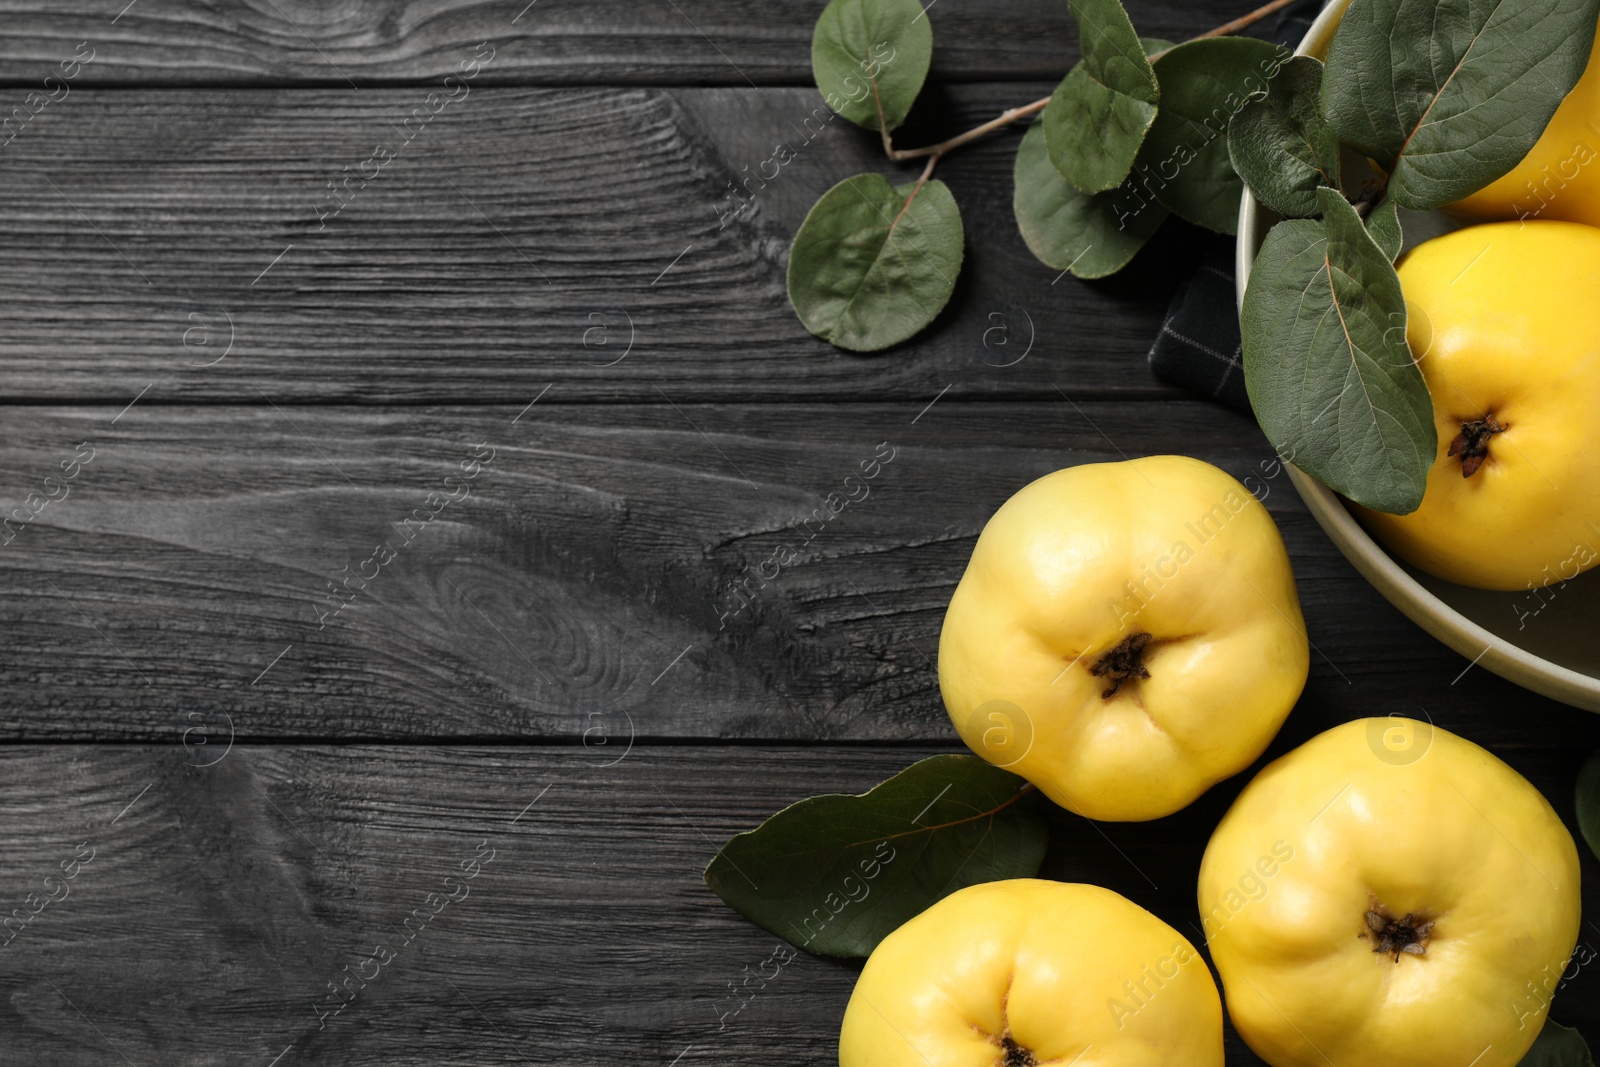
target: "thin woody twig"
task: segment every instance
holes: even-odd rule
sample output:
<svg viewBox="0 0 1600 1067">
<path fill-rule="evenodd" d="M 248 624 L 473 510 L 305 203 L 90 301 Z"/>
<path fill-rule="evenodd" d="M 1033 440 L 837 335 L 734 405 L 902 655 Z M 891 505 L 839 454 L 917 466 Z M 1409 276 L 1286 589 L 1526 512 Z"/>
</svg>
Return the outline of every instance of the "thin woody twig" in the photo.
<svg viewBox="0 0 1600 1067">
<path fill-rule="evenodd" d="M 955 137 L 935 145 L 915 149 L 895 150 L 891 148 L 889 153 L 891 160 L 902 161 L 932 156 L 936 158 L 952 150 L 1023 118 L 1041 111 L 1049 104 L 1051 97 L 1047 97 L 1023 106 L 1010 109 L 994 119 Z"/>
<path fill-rule="evenodd" d="M 1051 97 L 1046 97 L 1028 104 L 1007 110 L 996 118 L 938 144 L 912 149 L 895 149 L 885 123 L 881 102 L 878 103 L 879 126 L 886 154 L 891 160 L 900 162 L 927 157 L 936 160 L 944 154 L 1024 118 L 1040 112 L 1049 104 Z M 1272 0 L 1249 13 L 1190 39 L 1199 40 L 1227 35 L 1247 27 L 1287 6 L 1295 0 Z M 1152 61 L 1165 54 L 1164 50 L 1151 56 Z M 931 169 L 931 165 L 919 183 L 926 181 Z"/>
</svg>

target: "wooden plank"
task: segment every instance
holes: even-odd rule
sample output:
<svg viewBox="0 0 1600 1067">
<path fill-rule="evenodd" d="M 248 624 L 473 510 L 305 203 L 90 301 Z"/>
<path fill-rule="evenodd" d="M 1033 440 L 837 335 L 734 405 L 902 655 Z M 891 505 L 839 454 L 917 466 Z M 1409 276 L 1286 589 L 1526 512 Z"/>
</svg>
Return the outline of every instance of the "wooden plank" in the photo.
<svg viewBox="0 0 1600 1067">
<path fill-rule="evenodd" d="M 262 5 L 236 0 L 162 2 L 71 0 L 49 5 L 32 0 L 5 0 L 0 10 L 8 31 L 0 45 L 0 66 L 6 83 L 33 88 L 88 41 L 95 57 L 76 77 L 81 84 L 190 85 L 194 83 L 356 85 L 435 80 L 456 72 L 458 60 L 484 41 L 496 50 L 484 77 L 501 84 L 771 85 L 810 82 L 810 35 L 823 0 L 678 0 L 648 4 L 621 0 L 441 0 L 374 0 L 351 6 L 284 0 Z M 934 78 L 940 81 L 1060 77 L 1076 55 L 1076 35 L 1063 5 L 1042 0 L 945 0 L 931 13 L 936 39 Z M 1147 35 L 1181 40 L 1244 13 L 1251 5 L 1221 0 L 1143 0 L 1134 6 L 1139 27 Z"/>
<path fill-rule="evenodd" d="M 337 1063 L 355 1065 L 563 1063 L 750 1064 L 835 1062 L 837 1029 L 858 965 L 799 954 L 742 1006 L 732 991 L 782 944 L 720 904 L 699 877 L 717 844 L 783 805 L 819 791 L 860 792 L 926 752 L 899 748 L 644 748 L 609 768 L 580 748 L 238 747 L 208 767 L 175 746 L 0 748 L 0 835 L 6 905 L 29 911 L 28 894 L 67 896 L 43 907 L 3 950 L 7 1053 L 27 1064 Z M 1205 841 L 1236 782 L 1196 806 L 1156 824 L 1098 826 L 1058 811 L 1043 875 L 1108 885 L 1189 933 L 1195 924 L 1194 884 Z M 1564 797 L 1582 755 L 1545 737 L 1537 748 L 1503 752 L 1570 816 Z M 1587 967 L 1554 999 L 1553 1016 L 1600 1040 L 1600 979 Z M 1600 907 L 1600 866 L 1586 857 L 1585 903 Z M 1229 1065 L 1257 1064 L 1230 1032 Z M 92 850 L 92 859 L 64 882 L 60 865 Z M 334 1015 L 329 985 L 354 975 Z"/>
<path fill-rule="evenodd" d="M 5 737 L 177 740 L 193 711 L 226 716 L 248 738 L 528 738 L 637 737 L 789 739 L 950 739 L 933 668 L 945 606 L 984 522 L 1015 489 L 1060 466 L 1137 454 L 1189 452 L 1220 464 L 1265 493 L 1292 552 L 1316 656 L 1303 706 L 1328 715 L 1415 709 L 1463 716 L 1489 737 L 1509 743 L 1524 735 L 1535 712 L 1549 730 L 1582 730 L 1598 719 L 1516 691 L 1433 641 L 1386 604 L 1333 549 L 1282 477 L 1262 478 L 1269 451 L 1250 421 L 1197 402 L 952 403 L 909 404 L 561 406 L 378 409 L 311 407 L 10 408 L 0 412 L 0 482 L 6 514 L 37 492 L 87 444 L 94 454 L 0 553 Z M 494 453 L 472 481 L 448 483 L 481 442 Z"/>
<path fill-rule="evenodd" d="M 809 207 L 832 184 L 862 169 L 886 169 L 876 139 L 821 112 L 815 90 L 474 90 L 424 124 L 426 92 L 413 90 L 73 92 L 4 148 L 0 195 L 10 209 L 0 291 L 8 299 L 9 327 L 0 339 L 0 372 L 9 399 L 123 405 L 148 389 L 147 400 L 521 403 L 548 385 L 559 401 L 691 400 L 927 399 L 935 395 L 1052 398 L 1061 379 L 1080 396 L 1168 397 L 1144 363 L 1174 283 L 1194 251 L 1175 239 L 1114 285 L 1085 286 L 1035 262 L 1010 216 L 1014 130 L 948 160 L 939 171 L 957 192 L 968 234 L 967 265 L 951 306 L 926 334 L 887 354 L 849 355 L 809 336 L 787 305 L 786 248 Z M 931 109 L 903 143 L 929 142 L 1050 89 L 1049 85 L 962 87 L 932 94 Z M 767 183 L 778 140 L 797 155 Z M 742 209 L 729 195 L 736 179 L 753 202 Z"/>
</svg>

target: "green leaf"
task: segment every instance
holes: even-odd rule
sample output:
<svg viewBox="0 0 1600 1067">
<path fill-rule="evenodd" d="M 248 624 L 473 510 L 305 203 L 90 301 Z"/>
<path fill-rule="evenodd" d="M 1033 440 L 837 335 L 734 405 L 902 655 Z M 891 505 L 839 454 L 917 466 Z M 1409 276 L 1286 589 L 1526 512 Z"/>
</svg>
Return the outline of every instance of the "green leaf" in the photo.
<svg viewBox="0 0 1600 1067">
<path fill-rule="evenodd" d="M 1590 756 L 1579 775 L 1576 790 L 1576 804 L 1578 824 L 1582 835 L 1592 851 L 1600 858 L 1600 750 Z"/>
<path fill-rule="evenodd" d="M 1156 119 L 1159 91 L 1156 74 L 1120 0 L 1071 0 L 1070 7 L 1079 29 L 1082 58 L 1058 86 L 1042 118 L 1050 159 L 1060 174 L 1083 193 L 1112 191 L 1126 179 L 1148 130 Z"/>
<path fill-rule="evenodd" d="M 1352 500 L 1383 512 L 1406 513 L 1419 507 L 1438 445 L 1430 396 L 1405 340 L 1405 303 L 1393 265 L 1340 192 L 1325 188 L 1318 192 L 1323 221 L 1294 220 L 1272 228 L 1254 264 L 1240 316 L 1246 386 L 1259 423 L 1278 453 Z"/>
<path fill-rule="evenodd" d="M 1167 210 L 1155 202 L 1141 200 L 1136 190 L 1127 184 L 1108 193 L 1088 194 L 1079 191 L 1058 173 L 1047 155 L 1045 130 L 1036 124 L 1024 135 L 1016 158 L 1013 207 L 1018 227 L 1030 251 L 1045 265 L 1091 280 L 1115 273 L 1128 263 L 1168 216 Z"/>
<path fill-rule="evenodd" d="M 1161 107 L 1135 162 L 1133 181 L 1180 218 L 1229 235 L 1235 232 L 1243 187 L 1229 156 L 1227 132 L 1230 121 L 1253 96 L 1264 94 L 1274 73 L 1290 53 L 1268 42 L 1248 38 L 1224 37 L 1197 40 L 1176 46 L 1153 62 L 1160 85 Z"/>
<path fill-rule="evenodd" d="M 927 326 L 947 303 L 963 261 L 964 237 L 958 208 L 947 186 L 937 180 L 893 186 L 879 174 L 860 174 L 838 183 L 817 201 L 798 230 L 790 252 L 787 293 L 806 329 L 839 347 L 855 351 L 875 351 L 903 341 Z"/>
<path fill-rule="evenodd" d="M 1261 202 L 1288 218 L 1310 218 L 1319 212 L 1316 189 L 1320 186 L 1339 187 L 1339 138 L 1320 113 L 1322 66 L 1314 57 L 1294 57 L 1280 68 L 1266 95 L 1247 103 L 1233 118 L 1228 131 L 1229 156 L 1236 171 Z"/>
<path fill-rule="evenodd" d="M 1565 1027 L 1548 1020 L 1530 1050 L 1520 1062 L 1518 1067 L 1595 1067 L 1587 1044 L 1577 1030 Z"/>
<path fill-rule="evenodd" d="M 1389 192 L 1404 208 L 1427 209 L 1450 203 L 1480 189 L 1510 171 L 1533 147 L 1560 103 L 1583 73 L 1600 18 L 1599 0 L 1353 0 L 1331 44 L 1323 86 L 1323 112 L 1344 140 L 1378 162 L 1390 174 Z"/>
<path fill-rule="evenodd" d="M 943 755 L 924 759 L 860 796 L 830 795 L 809 798 L 779 812 L 755 830 L 733 837 L 704 872 L 707 883 L 718 896 L 752 922 L 800 947 L 829 956 L 866 956 L 890 932 L 946 895 L 976 883 L 1035 875 L 1045 853 L 1047 830 L 1042 817 L 1024 800 L 1031 790 L 1021 778 L 969 755 Z"/>
<path fill-rule="evenodd" d="M 1392 262 L 1397 259 L 1403 247 L 1403 232 L 1396 201 L 1386 200 L 1370 213 L 1366 222 L 1367 231 Z"/>
<path fill-rule="evenodd" d="M 919 0 L 831 0 L 817 20 L 812 43 L 812 63 L 815 80 L 830 108 L 850 121 L 865 128 L 887 132 L 903 122 L 922 87 L 930 65 L 932 53 L 932 27 Z"/>
</svg>

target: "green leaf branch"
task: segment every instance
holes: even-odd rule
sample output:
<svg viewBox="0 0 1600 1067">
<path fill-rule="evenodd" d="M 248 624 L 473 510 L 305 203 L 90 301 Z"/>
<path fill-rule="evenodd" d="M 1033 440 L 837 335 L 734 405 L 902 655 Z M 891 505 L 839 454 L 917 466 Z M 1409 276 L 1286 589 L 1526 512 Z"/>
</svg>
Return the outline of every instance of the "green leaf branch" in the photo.
<svg viewBox="0 0 1600 1067">
<path fill-rule="evenodd" d="M 1581 834 L 1591 851 L 1600 859 L 1600 750 L 1590 756 L 1581 770 L 1576 787 L 1576 803 L 1577 819 Z"/>
<path fill-rule="evenodd" d="M 1119 0 L 1069 0 L 1082 55 L 1053 92 L 933 145 L 899 148 L 892 134 L 910 112 L 930 70 L 934 33 L 919 0 L 831 0 L 818 22 L 812 50 L 817 84 L 836 113 L 879 134 L 887 161 L 925 163 L 918 179 L 898 186 L 877 175 L 858 175 L 830 189 L 811 210 L 794 239 L 788 274 L 789 297 L 806 329 L 842 348 L 869 353 L 903 342 L 931 324 L 947 304 L 964 259 L 964 234 L 955 197 L 932 175 L 945 154 L 1037 115 L 1016 149 L 1013 213 L 1028 249 L 1048 267 L 1090 280 L 1121 271 L 1171 216 L 1219 233 L 1234 233 L 1244 187 L 1281 220 L 1260 248 L 1241 318 L 1244 375 L 1256 416 L 1278 453 L 1358 504 L 1399 514 L 1416 509 L 1439 449 L 1430 396 L 1406 337 L 1406 307 L 1394 264 L 1404 248 L 1403 210 L 1432 211 L 1479 190 L 1510 171 L 1531 149 L 1585 68 L 1600 18 L 1600 0 L 1350 0 L 1323 61 L 1233 34 L 1290 3 L 1276 0 L 1180 45 L 1141 38 Z"/>
<path fill-rule="evenodd" d="M 1533 1046 L 1520 1062 L 1518 1067 L 1594 1067 L 1594 1061 L 1586 1043 L 1578 1031 L 1547 1020 Z"/>
<path fill-rule="evenodd" d="M 1226 143 L 1232 164 L 1262 205 L 1284 218 L 1268 233 L 1256 256 L 1240 314 L 1244 376 L 1256 416 L 1273 447 L 1306 472 L 1355 502 L 1379 511 L 1406 513 L 1417 509 L 1439 449 L 1431 398 L 1408 341 L 1406 305 L 1394 263 L 1404 247 L 1400 209 L 1429 210 L 1448 205 L 1500 179 L 1527 155 L 1585 69 L 1600 14 L 1600 0 L 1532 0 L 1490 5 L 1468 0 L 1351 0 L 1327 49 L 1326 62 L 1300 56 L 1285 64 L 1267 93 L 1243 107 L 1231 122 Z"/>
<path fill-rule="evenodd" d="M 1228 158 L 1224 117 L 1237 107 L 1228 94 L 1266 92 L 1266 79 L 1245 66 L 1278 63 L 1287 55 L 1265 42 L 1227 37 L 1293 2 L 1273 0 L 1182 45 L 1140 39 L 1119 0 L 1069 0 L 1083 55 L 1052 95 L 1014 107 L 967 131 L 927 146 L 897 148 L 892 133 L 907 117 L 926 79 L 932 56 L 931 20 L 917 0 L 831 0 L 816 23 L 812 52 L 815 80 L 830 108 L 853 123 L 878 133 L 890 163 L 925 162 L 919 178 L 900 186 L 874 175 L 858 175 L 834 186 L 815 204 L 795 236 L 787 278 L 790 300 L 806 329 L 841 348 L 868 353 L 898 344 L 926 328 L 946 305 L 964 256 L 964 235 L 953 195 L 932 176 L 942 157 L 1003 128 L 1040 115 L 1018 150 L 1015 214 L 1029 248 L 1047 265 L 1086 278 L 1102 277 L 1124 267 L 1171 213 L 1231 233 L 1241 185 Z M 1227 77 L 1208 77 L 1205 70 L 1221 66 Z"/>
<path fill-rule="evenodd" d="M 1241 311 L 1241 332 L 1247 339 L 1244 381 L 1264 432 L 1283 454 L 1304 469 L 1321 471 L 1331 487 L 1387 511 L 1412 511 L 1421 500 L 1437 441 L 1428 392 L 1406 343 L 1400 283 L 1386 249 L 1367 231 L 1352 205 L 1334 189 L 1318 189 L 1324 220 L 1293 220 L 1273 228 L 1261 250 Z"/>
<path fill-rule="evenodd" d="M 772 816 L 758 828 L 735 836 L 719 851 L 705 871 L 705 880 L 715 893 L 745 917 L 796 946 L 827 956 L 864 957 L 893 930 L 946 895 L 979 882 L 1034 876 L 1043 860 L 1049 831 L 1034 803 L 1035 788 L 1019 777 L 970 755 L 941 755 L 924 759 L 861 795 L 825 795 L 806 799 Z"/>
</svg>

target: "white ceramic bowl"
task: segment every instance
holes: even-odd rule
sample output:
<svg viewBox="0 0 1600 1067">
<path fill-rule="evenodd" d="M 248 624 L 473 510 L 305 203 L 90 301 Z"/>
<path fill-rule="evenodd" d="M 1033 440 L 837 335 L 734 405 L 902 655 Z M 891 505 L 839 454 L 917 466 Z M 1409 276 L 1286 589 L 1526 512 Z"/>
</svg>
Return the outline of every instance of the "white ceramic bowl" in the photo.
<svg viewBox="0 0 1600 1067">
<path fill-rule="evenodd" d="M 1390 556 L 1361 526 L 1331 489 L 1286 463 L 1290 478 L 1318 522 L 1345 556 L 1380 593 L 1425 630 L 1477 665 L 1528 689 L 1590 711 L 1600 710 L 1600 568 L 1565 584 L 1539 592 L 1508 593 L 1467 588 L 1424 574 Z M 1242 302 L 1254 258 L 1275 216 L 1245 190 L 1239 219 L 1236 273 L 1238 300 Z M 1349 0 L 1335 0 L 1316 20 L 1297 52 L 1322 58 Z M 1407 245 L 1453 226 L 1447 220 L 1405 215 Z"/>
</svg>

